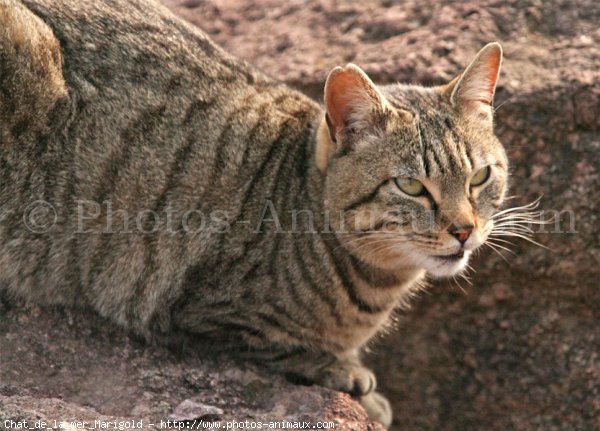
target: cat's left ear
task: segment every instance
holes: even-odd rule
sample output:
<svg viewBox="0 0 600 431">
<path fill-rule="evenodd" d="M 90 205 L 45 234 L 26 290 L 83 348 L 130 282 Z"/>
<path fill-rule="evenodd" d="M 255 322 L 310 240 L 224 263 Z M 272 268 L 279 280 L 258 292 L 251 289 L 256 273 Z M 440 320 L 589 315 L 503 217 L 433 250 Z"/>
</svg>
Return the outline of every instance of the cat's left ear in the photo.
<svg viewBox="0 0 600 431">
<path fill-rule="evenodd" d="M 482 48 L 464 72 L 460 75 L 448 85 L 446 90 L 450 97 L 451 103 L 466 114 L 474 118 L 485 121 L 492 122 L 493 110 L 492 105 L 502 61 L 502 48 L 499 43 L 493 42 Z"/>
</svg>

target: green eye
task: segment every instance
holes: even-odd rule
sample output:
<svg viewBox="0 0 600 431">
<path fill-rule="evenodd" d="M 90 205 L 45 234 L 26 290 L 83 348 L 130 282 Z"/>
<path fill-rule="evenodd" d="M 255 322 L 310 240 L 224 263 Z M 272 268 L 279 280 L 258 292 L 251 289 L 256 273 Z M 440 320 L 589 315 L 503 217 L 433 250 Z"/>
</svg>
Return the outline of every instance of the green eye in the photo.
<svg viewBox="0 0 600 431">
<path fill-rule="evenodd" d="M 421 196 L 426 194 L 427 190 L 423 184 L 419 181 L 413 178 L 396 178 L 395 181 L 399 189 L 405 193 L 411 196 Z"/>
<path fill-rule="evenodd" d="M 479 186 L 486 182 L 490 175 L 491 171 L 490 167 L 486 166 L 478 171 L 474 174 L 470 181 L 470 186 Z"/>
</svg>

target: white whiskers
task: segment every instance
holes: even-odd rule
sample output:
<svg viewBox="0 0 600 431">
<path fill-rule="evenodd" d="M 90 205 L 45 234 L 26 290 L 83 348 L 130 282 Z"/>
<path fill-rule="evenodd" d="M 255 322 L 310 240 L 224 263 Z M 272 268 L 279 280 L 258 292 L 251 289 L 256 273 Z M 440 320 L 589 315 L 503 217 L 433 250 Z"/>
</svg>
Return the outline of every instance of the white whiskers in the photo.
<svg viewBox="0 0 600 431">
<path fill-rule="evenodd" d="M 484 243 L 508 262 L 502 251 L 515 254 L 509 247 L 514 243 L 509 240 L 500 237 L 509 237 L 522 239 L 543 248 L 548 249 L 546 246 L 538 242 L 531 237 L 536 233 L 532 226 L 550 224 L 554 220 L 543 220 L 544 211 L 537 211 L 541 197 L 528 204 L 505 209 L 493 215 L 490 220 L 491 228 L 486 242 Z"/>
</svg>

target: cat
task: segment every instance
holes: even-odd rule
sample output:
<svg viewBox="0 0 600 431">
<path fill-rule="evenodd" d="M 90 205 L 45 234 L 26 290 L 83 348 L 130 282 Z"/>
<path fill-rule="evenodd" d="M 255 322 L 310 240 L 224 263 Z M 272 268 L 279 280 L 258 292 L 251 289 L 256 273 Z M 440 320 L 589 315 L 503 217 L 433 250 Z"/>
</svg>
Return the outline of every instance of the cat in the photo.
<svg viewBox="0 0 600 431">
<path fill-rule="evenodd" d="M 355 395 L 373 418 L 388 426 L 393 418 L 389 402 L 376 391 L 376 377 L 360 361 L 362 347 L 389 325 L 391 312 L 419 289 L 427 273 L 435 277 L 453 276 L 464 269 L 472 252 L 486 241 L 507 191 L 508 157 L 493 130 L 493 100 L 503 53 L 499 43 L 486 44 L 464 71 L 446 85 L 426 88 L 416 85 L 377 85 L 356 65 L 334 68 L 325 80 L 324 106 L 227 54 L 198 29 L 177 18 L 164 7 L 149 0 L 1 0 L 0 5 L 0 266 L 0 284 L 4 294 L 42 305 L 89 307 L 133 332 L 151 338 L 175 339 L 179 335 L 229 349 L 296 380 L 319 384 Z"/>
</svg>

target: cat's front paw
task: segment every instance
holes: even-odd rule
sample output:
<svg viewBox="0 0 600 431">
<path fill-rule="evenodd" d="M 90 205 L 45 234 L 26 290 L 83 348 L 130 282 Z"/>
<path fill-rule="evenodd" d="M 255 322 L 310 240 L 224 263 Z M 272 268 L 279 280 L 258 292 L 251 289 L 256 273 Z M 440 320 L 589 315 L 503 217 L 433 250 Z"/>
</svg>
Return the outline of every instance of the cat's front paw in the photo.
<svg viewBox="0 0 600 431">
<path fill-rule="evenodd" d="M 369 416 L 371 420 L 379 422 L 387 429 L 391 425 L 393 414 L 390 403 L 384 396 L 377 392 L 372 392 L 361 397 L 360 401 Z"/>
<path fill-rule="evenodd" d="M 319 383 L 327 387 L 348 393 L 354 396 L 360 396 L 368 394 L 374 391 L 376 387 L 376 377 L 370 370 L 360 364 L 350 363 L 338 363 L 324 370 Z"/>
</svg>

